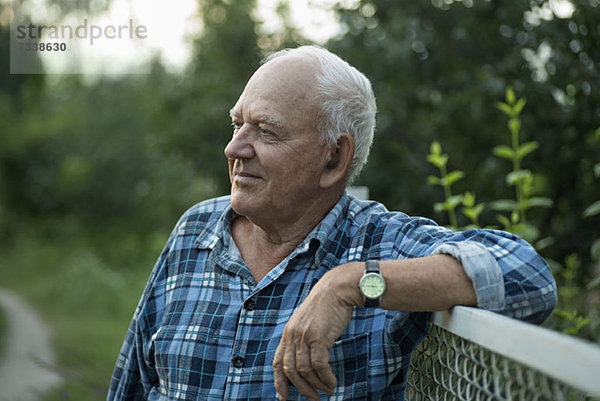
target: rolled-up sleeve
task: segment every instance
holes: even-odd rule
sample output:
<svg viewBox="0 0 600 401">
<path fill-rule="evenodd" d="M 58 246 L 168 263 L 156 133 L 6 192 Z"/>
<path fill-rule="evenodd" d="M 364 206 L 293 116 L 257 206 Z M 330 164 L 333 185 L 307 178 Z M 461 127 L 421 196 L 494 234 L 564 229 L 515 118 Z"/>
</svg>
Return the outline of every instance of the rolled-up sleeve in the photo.
<svg viewBox="0 0 600 401">
<path fill-rule="evenodd" d="M 391 213 L 384 215 L 390 221 L 377 222 L 377 227 L 383 227 L 383 233 L 372 236 L 381 235 L 381 255 L 387 254 L 388 249 L 393 249 L 390 257 L 400 259 L 416 258 L 439 254 L 447 254 L 460 261 L 466 274 L 472 281 L 477 297 L 478 307 L 537 324 L 542 323 L 553 311 L 557 301 L 556 284 L 548 265 L 530 244 L 513 233 L 494 229 L 470 229 L 463 231 L 454 231 L 438 225 L 432 220 L 420 217 L 411 217 L 401 213 Z"/>
<path fill-rule="evenodd" d="M 496 260 L 483 244 L 471 241 L 453 242 L 444 243 L 434 249 L 433 254 L 448 254 L 460 261 L 466 274 L 472 281 L 477 297 L 477 303 L 480 308 L 491 310 L 502 310 L 505 306 L 505 295 L 504 282 L 501 269 Z"/>
<path fill-rule="evenodd" d="M 472 281 L 477 295 L 478 307 L 499 312 L 506 315 L 535 323 L 541 323 L 549 316 L 556 304 L 556 283 L 547 264 L 531 245 L 515 235 L 506 232 L 494 230 L 472 230 L 462 233 L 455 233 L 452 239 L 438 244 L 433 248 L 432 254 L 448 254 L 460 261 L 467 275 Z"/>
</svg>

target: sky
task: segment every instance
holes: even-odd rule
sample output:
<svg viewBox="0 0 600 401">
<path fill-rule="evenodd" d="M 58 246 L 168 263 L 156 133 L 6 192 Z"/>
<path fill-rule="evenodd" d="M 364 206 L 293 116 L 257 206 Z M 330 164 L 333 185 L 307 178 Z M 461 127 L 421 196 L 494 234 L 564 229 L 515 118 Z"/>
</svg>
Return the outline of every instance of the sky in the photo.
<svg viewBox="0 0 600 401">
<path fill-rule="evenodd" d="M 107 0 L 92 0 L 92 6 L 102 11 L 89 15 L 84 14 L 73 16 L 66 20 L 59 21 L 60 10 L 46 6 L 46 0 L 27 0 L 30 8 L 22 14 L 32 14 L 34 20 L 44 21 L 48 24 L 67 24 L 73 27 L 79 27 L 85 19 L 88 24 L 104 29 L 129 23 L 130 19 L 147 27 L 147 35 L 142 38 L 127 40 L 113 40 L 103 37 L 94 40 L 93 45 L 87 40 L 77 39 L 69 43 L 69 51 L 72 56 L 68 66 L 64 52 L 39 52 L 44 62 L 46 71 L 57 74 L 68 72 L 73 73 L 148 73 L 150 66 L 149 60 L 153 54 L 160 53 L 163 62 L 168 69 L 175 71 L 183 67 L 192 53 L 190 45 L 192 38 L 197 37 L 201 30 L 201 24 L 197 8 L 197 0 L 178 0 L 171 2 L 155 0 L 111 0 L 108 10 L 106 6 Z M 332 9 L 337 2 L 348 8 L 356 7 L 360 0 L 295 0 L 289 2 L 291 22 L 302 32 L 305 37 L 318 43 L 323 43 L 329 38 L 340 32 L 341 28 Z M 549 0 L 540 7 L 536 7 L 526 14 L 525 18 L 531 23 L 556 16 L 560 18 L 569 18 L 574 9 L 569 0 Z M 255 20 L 261 22 L 260 29 L 262 33 L 269 34 L 281 29 L 283 24 L 275 10 L 280 0 L 257 0 L 257 7 L 254 13 Z M 21 0 L 11 0 L 13 4 Z"/>
<path fill-rule="evenodd" d="M 183 65 L 190 53 L 186 38 L 198 34 L 200 28 L 195 17 L 197 13 L 196 0 L 178 0 L 169 4 L 174 7 L 163 15 L 168 15 L 169 24 L 161 27 L 155 26 L 157 34 L 153 36 L 153 42 L 160 48 L 164 55 L 165 62 L 177 65 Z M 307 38 L 321 44 L 341 30 L 332 7 L 338 0 L 295 0 L 290 2 L 290 13 L 293 24 L 298 27 Z M 283 28 L 282 22 L 275 10 L 280 0 L 258 0 L 254 16 L 255 20 L 262 21 L 261 31 L 266 34 L 272 33 Z M 350 6 L 358 3 L 358 0 L 345 0 L 343 5 Z M 150 14 L 158 15 L 150 9 Z"/>
<path fill-rule="evenodd" d="M 112 0 L 110 8 L 106 10 L 106 0 L 93 0 L 92 5 L 103 11 L 97 12 L 92 15 L 79 14 L 59 22 L 57 9 L 49 8 L 44 0 L 29 0 L 30 8 L 22 14 L 32 13 L 34 21 L 42 21 L 47 25 L 55 25 L 59 28 L 67 24 L 74 29 L 82 25 L 82 21 L 87 20 L 87 26 L 96 26 L 98 31 L 106 29 L 113 33 L 112 27 L 127 25 L 130 18 L 146 27 L 147 35 L 139 40 L 110 40 L 104 37 L 96 38 L 91 44 L 89 38 L 68 41 L 68 48 L 71 58 L 60 52 L 40 52 L 47 72 L 57 74 L 66 73 L 149 73 L 149 58 L 159 51 L 163 63 L 172 71 L 183 67 L 191 54 L 190 39 L 197 36 L 201 30 L 201 24 L 197 8 L 197 0 L 178 0 L 171 2 L 155 0 Z M 290 2 L 291 22 L 309 39 L 319 43 L 323 43 L 341 30 L 332 7 L 337 0 L 295 0 Z M 284 25 L 275 10 L 279 0 L 258 0 L 254 18 L 262 22 L 260 30 L 264 33 L 274 33 Z M 358 0 L 342 0 L 345 6 L 357 5 Z"/>
</svg>

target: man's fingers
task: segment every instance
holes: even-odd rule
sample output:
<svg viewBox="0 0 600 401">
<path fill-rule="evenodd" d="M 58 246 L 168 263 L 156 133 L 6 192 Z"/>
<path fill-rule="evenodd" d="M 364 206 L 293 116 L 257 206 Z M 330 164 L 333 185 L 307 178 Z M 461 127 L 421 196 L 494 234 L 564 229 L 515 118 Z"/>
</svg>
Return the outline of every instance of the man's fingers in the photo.
<svg viewBox="0 0 600 401">
<path fill-rule="evenodd" d="M 283 371 L 285 375 L 291 381 L 301 394 L 307 397 L 311 400 L 318 400 L 319 396 L 314 387 L 304 379 L 297 370 L 296 363 L 296 354 L 297 356 L 296 348 L 292 342 L 286 342 L 285 351 L 283 357 Z M 309 353 L 308 348 L 303 352 Z"/>
<path fill-rule="evenodd" d="M 281 401 L 286 401 L 289 393 L 288 380 L 284 373 L 283 368 L 283 357 L 285 350 L 285 345 L 283 341 L 281 341 L 275 353 L 273 364 L 274 372 L 274 380 L 278 398 Z"/>
<path fill-rule="evenodd" d="M 320 382 L 323 383 L 324 387 L 319 387 L 326 392 L 331 395 L 337 386 L 337 380 L 331 369 L 329 362 L 329 353 L 327 347 L 320 343 L 316 343 L 311 346 L 310 353 L 311 365 L 318 376 Z"/>
<path fill-rule="evenodd" d="M 313 352 L 304 346 L 302 347 L 296 347 L 296 370 L 299 375 L 313 387 L 331 394 L 333 389 L 322 381 L 318 375 L 312 363 L 311 356 Z"/>
</svg>

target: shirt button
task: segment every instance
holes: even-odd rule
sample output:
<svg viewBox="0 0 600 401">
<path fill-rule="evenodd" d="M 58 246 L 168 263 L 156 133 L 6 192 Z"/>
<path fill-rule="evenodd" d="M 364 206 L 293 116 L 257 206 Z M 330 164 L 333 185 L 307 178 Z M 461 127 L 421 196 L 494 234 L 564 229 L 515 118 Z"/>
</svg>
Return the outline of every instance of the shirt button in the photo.
<svg viewBox="0 0 600 401">
<path fill-rule="evenodd" d="M 245 302 L 244 307 L 247 311 L 252 311 L 255 309 L 256 305 L 256 303 L 254 299 L 250 299 Z"/>
<path fill-rule="evenodd" d="M 243 357 L 240 356 L 236 356 L 232 358 L 232 362 L 235 368 L 241 368 L 244 366 L 245 360 Z"/>
</svg>

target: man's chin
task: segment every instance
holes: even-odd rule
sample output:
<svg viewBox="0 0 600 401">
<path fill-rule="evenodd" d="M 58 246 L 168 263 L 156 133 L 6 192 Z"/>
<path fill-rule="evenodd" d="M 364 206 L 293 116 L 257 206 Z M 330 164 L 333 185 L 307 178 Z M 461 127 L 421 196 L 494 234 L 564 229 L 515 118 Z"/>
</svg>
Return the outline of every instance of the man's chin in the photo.
<svg viewBox="0 0 600 401">
<path fill-rule="evenodd" d="M 235 213 L 241 216 L 247 216 L 252 213 L 252 211 L 255 207 L 256 201 L 252 200 L 250 195 L 243 193 L 238 192 L 240 191 L 232 191 L 231 196 L 231 206 Z"/>
</svg>

